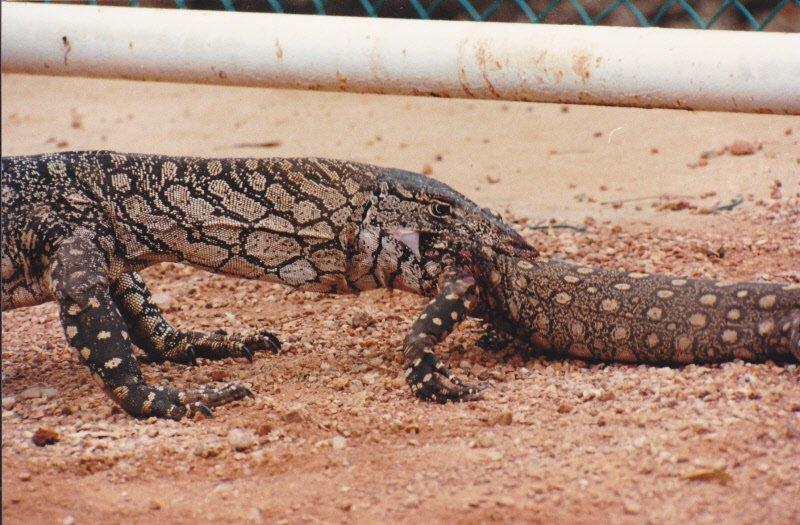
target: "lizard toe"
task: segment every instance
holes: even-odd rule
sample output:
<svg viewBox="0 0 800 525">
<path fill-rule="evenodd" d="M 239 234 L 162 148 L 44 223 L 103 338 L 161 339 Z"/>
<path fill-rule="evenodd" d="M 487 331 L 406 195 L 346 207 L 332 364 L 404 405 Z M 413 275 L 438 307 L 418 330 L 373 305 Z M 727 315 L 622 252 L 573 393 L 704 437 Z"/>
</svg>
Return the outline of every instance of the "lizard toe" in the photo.
<svg viewBox="0 0 800 525">
<path fill-rule="evenodd" d="M 252 362 L 256 351 L 267 350 L 277 354 L 281 347 L 279 340 L 272 334 L 265 331 L 244 335 L 229 334 L 223 330 L 218 330 L 209 334 L 197 332 L 191 332 L 186 334 L 194 348 L 197 356 L 215 360 L 230 357 L 243 357 Z"/>
<path fill-rule="evenodd" d="M 262 339 L 266 340 L 267 347 L 274 353 L 279 353 L 281 349 L 281 343 L 279 339 L 273 334 L 267 331 L 260 331 L 258 335 L 260 335 Z"/>
<path fill-rule="evenodd" d="M 441 403 L 452 401 L 467 401 L 478 399 L 480 391 L 486 388 L 486 385 L 473 385 L 466 383 L 453 373 L 431 353 L 425 353 L 422 358 L 409 368 L 407 372 L 407 380 L 415 396 L 424 400 Z"/>
<path fill-rule="evenodd" d="M 480 393 L 487 385 L 468 385 L 463 383 L 459 385 L 448 384 L 445 382 L 446 378 L 439 374 L 434 374 L 429 377 L 423 378 L 423 382 L 411 386 L 415 396 L 421 399 L 442 404 L 449 402 L 463 402 L 475 400 L 480 398 Z"/>
</svg>

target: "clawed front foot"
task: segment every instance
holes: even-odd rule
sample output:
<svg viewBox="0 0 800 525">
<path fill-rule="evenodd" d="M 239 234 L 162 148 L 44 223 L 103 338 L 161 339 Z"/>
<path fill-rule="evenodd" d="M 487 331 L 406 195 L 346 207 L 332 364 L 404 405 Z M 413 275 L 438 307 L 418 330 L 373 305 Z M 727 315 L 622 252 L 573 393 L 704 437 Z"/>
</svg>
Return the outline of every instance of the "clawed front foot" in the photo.
<svg viewBox="0 0 800 525">
<path fill-rule="evenodd" d="M 281 348 L 280 341 L 272 334 L 266 331 L 245 335 L 230 335 L 222 329 L 213 333 L 191 332 L 175 332 L 174 340 L 167 342 L 167 350 L 163 352 L 163 358 L 171 361 L 197 364 L 196 359 L 200 357 L 217 360 L 229 357 L 243 357 L 252 362 L 255 351 L 268 350 L 277 354 Z"/>
<path fill-rule="evenodd" d="M 424 353 L 406 368 L 406 378 L 415 396 L 421 399 L 441 403 L 445 403 L 449 401 L 459 402 L 480 399 L 480 392 L 486 389 L 488 385 L 482 383 L 473 385 L 466 383 L 453 373 L 432 353 Z"/>
<path fill-rule="evenodd" d="M 245 335 L 230 335 L 223 330 L 218 330 L 210 335 L 198 332 L 187 332 L 185 336 L 194 350 L 196 356 L 211 359 L 221 359 L 227 357 L 244 357 L 252 362 L 254 351 L 268 350 L 277 354 L 281 348 L 281 344 L 275 335 L 266 331 Z"/>
</svg>

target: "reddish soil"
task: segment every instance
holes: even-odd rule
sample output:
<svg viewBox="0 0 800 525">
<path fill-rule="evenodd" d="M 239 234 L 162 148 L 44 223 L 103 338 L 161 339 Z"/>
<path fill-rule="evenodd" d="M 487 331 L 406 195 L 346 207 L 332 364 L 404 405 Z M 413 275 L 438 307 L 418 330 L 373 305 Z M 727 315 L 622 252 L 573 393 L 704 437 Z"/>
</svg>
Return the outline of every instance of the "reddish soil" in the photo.
<svg viewBox="0 0 800 525">
<path fill-rule="evenodd" d="M 198 366 L 143 364 L 148 381 L 189 387 L 201 382 L 242 381 L 251 384 L 256 397 L 216 409 L 214 419 L 182 421 L 135 420 L 112 405 L 64 341 L 53 303 L 2 314 L 2 444 L 3 518 L 9 523 L 385 522 L 506 521 L 590 523 L 799 523 L 800 511 L 800 367 L 790 362 L 674 368 L 608 365 L 483 350 L 476 344 L 484 329 L 470 319 L 438 350 L 444 361 L 465 378 L 492 384 L 481 401 L 441 406 L 415 401 L 402 381 L 397 349 L 424 300 L 407 294 L 378 291 L 350 297 L 295 292 L 276 285 L 217 276 L 166 263 L 143 272 L 173 323 L 184 329 L 271 330 L 285 343 L 281 355 L 259 354 L 252 365 L 243 360 L 205 361 Z M 797 118 L 578 107 L 562 112 L 560 106 L 234 89 L 4 76 L 2 98 L 3 155 L 73 148 L 98 148 L 207 155 L 326 155 L 428 171 L 482 203 L 503 210 L 545 254 L 603 266 L 695 276 L 800 282 L 800 122 Z M 522 228 L 547 222 L 587 227 L 585 232 Z M 744 201 L 733 210 L 714 211 L 741 193 Z M 265 147 L 235 147 L 241 143 L 278 142 Z"/>
</svg>

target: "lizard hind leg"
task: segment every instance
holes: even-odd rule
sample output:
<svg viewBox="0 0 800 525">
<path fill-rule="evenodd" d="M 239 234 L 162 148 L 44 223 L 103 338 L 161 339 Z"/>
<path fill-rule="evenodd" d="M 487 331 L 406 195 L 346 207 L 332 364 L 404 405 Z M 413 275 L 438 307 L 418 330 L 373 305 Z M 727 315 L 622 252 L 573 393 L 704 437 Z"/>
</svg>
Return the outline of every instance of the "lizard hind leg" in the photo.
<svg viewBox="0 0 800 525">
<path fill-rule="evenodd" d="M 111 292 L 123 316 L 131 329 L 131 335 L 134 343 L 148 353 L 151 359 L 196 363 L 196 357 L 203 357 L 211 359 L 220 359 L 228 357 L 244 357 L 252 361 L 254 352 L 267 349 L 277 353 L 280 349 L 280 343 L 274 335 L 266 331 L 245 335 L 229 335 L 221 331 L 211 334 L 196 332 L 181 332 L 172 327 L 155 304 L 149 291 L 140 275 L 136 272 L 125 272 L 112 285 Z"/>
<path fill-rule="evenodd" d="M 172 388 L 146 384 L 133 354 L 126 325 L 108 290 L 108 268 L 105 257 L 88 232 L 79 232 L 62 242 L 50 264 L 49 272 L 51 291 L 59 303 L 61 319 L 68 342 L 77 349 L 82 362 L 88 366 L 94 378 L 119 405 L 134 416 L 152 416 L 177 419 L 200 412 L 210 415 L 209 407 L 223 404 L 250 394 L 246 387 L 235 384 L 220 388 L 204 387 L 184 392 Z"/>
</svg>

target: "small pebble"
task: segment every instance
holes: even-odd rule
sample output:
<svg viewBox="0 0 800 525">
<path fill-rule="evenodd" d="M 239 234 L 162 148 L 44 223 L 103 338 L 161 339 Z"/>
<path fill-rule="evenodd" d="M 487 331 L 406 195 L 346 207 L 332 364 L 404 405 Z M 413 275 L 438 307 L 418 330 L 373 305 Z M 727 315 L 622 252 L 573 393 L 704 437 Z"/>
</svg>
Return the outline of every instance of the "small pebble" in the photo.
<svg viewBox="0 0 800 525">
<path fill-rule="evenodd" d="M 33 443 L 38 446 L 42 447 L 56 443 L 59 441 L 59 434 L 54 430 L 47 428 L 39 428 L 34 434 L 32 438 Z"/>
<path fill-rule="evenodd" d="M 729 148 L 731 154 L 736 156 L 751 155 L 756 151 L 756 147 L 750 142 L 742 140 L 735 140 Z"/>
<path fill-rule="evenodd" d="M 413 494 L 411 495 L 410 495 L 404 500 L 403 505 L 407 508 L 415 508 L 419 507 L 420 503 L 420 498 Z"/>
<path fill-rule="evenodd" d="M 212 370 L 209 374 L 209 378 L 213 381 L 217 381 L 219 382 L 227 380 L 229 376 L 227 371 L 218 369 L 219 370 Z"/>
<path fill-rule="evenodd" d="M 607 401 L 614 400 L 616 396 L 615 395 L 613 391 L 605 390 L 596 397 L 600 401 Z"/>
<path fill-rule="evenodd" d="M 623 503 L 623 509 L 626 514 L 637 514 L 641 512 L 641 506 L 637 502 L 630 500 L 625 500 Z"/>
<path fill-rule="evenodd" d="M 156 293 L 151 296 L 152 302 L 160 309 L 165 312 L 167 312 L 171 310 L 174 303 L 174 299 L 171 295 L 164 293 Z"/>
<path fill-rule="evenodd" d="M 286 422 L 291 423 L 302 423 L 305 419 L 305 415 L 302 409 L 296 407 L 292 408 L 284 414 L 283 418 Z"/>
<path fill-rule="evenodd" d="M 331 443 L 332 448 L 337 450 L 344 449 L 347 445 L 347 439 L 342 436 L 334 436 L 336 437 L 332 438 Z"/>
<path fill-rule="evenodd" d="M 350 325 L 354 327 L 360 327 L 364 328 L 369 326 L 375 323 L 375 319 L 372 315 L 365 311 L 361 310 L 356 310 L 351 313 L 350 319 Z"/>
<path fill-rule="evenodd" d="M 257 441 L 252 431 L 239 429 L 231 429 L 228 434 L 228 442 L 235 451 L 244 451 L 256 445 Z"/>
<path fill-rule="evenodd" d="M 268 421 L 260 423 L 256 429 L 256 434 L 259 436 L 265 436 L 269 434 L 274 428 L 273 422 Z"/>
<path fill-rule="evenodd" d="M 513 421 L 513 416 L 512 412 L 508 411 L 504 411 L 490 418 L 490 423 L 494 425 L 498 425 L 505 426 L 511 425 Z"/>
<path fill-rule="evenodd" d="M 59 393 L 58 389 L 52 388 L 42 388 L 40 391 L 40 397 L 47 399 L 51 399 L 57 397 Z"/>
<path fill-rule="evenodd" d="M 21 399 L 36 399 L 42 397 L 42 388 L 38 387 L 28 387 L 17 395 Z"/>
<path fill-rule="evenodd" d="M 5 410 L 12 410 L 14 407 L 16 403 L 16 398 L 13 396 L 2 397 L 2 408 Z"/>
<path fill-rule="evenodd" d="M 199 457 L 206 458 L 210 458 L 218 456 L 222 451 L 219 445 L 214 445 L 201 443 L 196 446 L 194 450 L 194 454 Z"/>
</svg>

